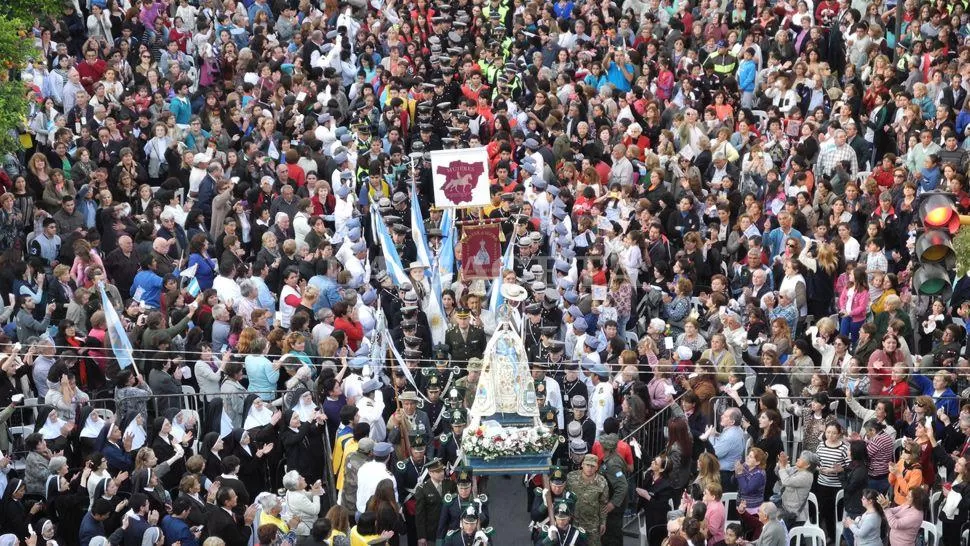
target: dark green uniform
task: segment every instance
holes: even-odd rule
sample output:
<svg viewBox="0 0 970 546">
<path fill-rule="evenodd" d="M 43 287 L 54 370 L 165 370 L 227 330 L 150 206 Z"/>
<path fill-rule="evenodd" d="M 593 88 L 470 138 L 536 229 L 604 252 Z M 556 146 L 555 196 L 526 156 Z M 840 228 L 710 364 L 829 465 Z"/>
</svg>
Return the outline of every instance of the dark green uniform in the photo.
<svg viewBox="0 0 970 546">
<path fill-rule="evenodd" d="M 470 505 L 474 505 L 479 513 L 482 525 L 487 525 L 489 520 L 488 513 L 488 500 L 487 495 L 481 494 L 476 497 L 471 495 L 466 499 L 461 499 L 457 493 L 444 496 L 441 517 L 438 528 L 439 536 L 451 530 L 460 529 L 462 515 Z"/>
<path fill-rule="evenodd" d="M 458 326 L 451 327 L 446 333 L 445 343 L 450 347 L 453 362 L 462 368 L 468 360 L 472 358 L 482 358 L 484 353 L 487 341 L 484 331 L 481 327 L 470 325 L 467 331 L 463 333 Z"/>
<path fill-rule="evenodd" d="M 623 546 L 623 516 L 627 502 L 628 484 L 626 473 L 626 464 L 623 460 L 615 451 L 618 439 L 616 434 L 605 434 L 600 436 L 600 443 L 609 455 L 605 456 L 600 468 L 600 472 L 606 480 L 609 486 L 609 502 L 613 504 L 613 509 L 606 514 L 606 530 L 602 537 L 602 546 Z"/>
<path fill-rule="evenodd" d="M 418 540 L 425 539 L 432 544 L 440 537 L 437 533 L 442 510 L 444 496 L 455 494 L 455 484 L 450 480 L 443 480 L 440 492 L 430 479 L 419 485 L 415 492 L 416 507 L 415 528 Z"/>
</svg>

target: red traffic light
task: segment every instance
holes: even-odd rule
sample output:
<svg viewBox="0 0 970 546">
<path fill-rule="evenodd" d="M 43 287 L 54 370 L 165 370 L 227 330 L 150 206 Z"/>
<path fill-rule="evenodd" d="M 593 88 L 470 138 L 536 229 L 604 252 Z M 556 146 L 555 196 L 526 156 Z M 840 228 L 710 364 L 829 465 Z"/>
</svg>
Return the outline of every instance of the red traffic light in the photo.
<svg viewBox="0 0 970 546">
<path fill-rule="evenodd" d="M 934 194 L 926 197 L 920 205 L 919 210 L 920 219 L 927 228 L 944 230 L 954 235 L 959 229 L 961 222 L 960 217 L 956 209 L 953 198 L 947 195 L 941 194 Z"/>
</svg>

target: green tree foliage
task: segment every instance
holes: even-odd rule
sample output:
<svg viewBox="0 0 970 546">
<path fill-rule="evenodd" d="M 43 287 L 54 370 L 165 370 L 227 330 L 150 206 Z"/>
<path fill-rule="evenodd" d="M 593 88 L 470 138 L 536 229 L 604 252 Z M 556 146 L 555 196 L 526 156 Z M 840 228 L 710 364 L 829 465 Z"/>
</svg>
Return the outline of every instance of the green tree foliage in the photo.
<svg viewBox="0 0 970 546">
<path fill-rule="evenodd" d="M 957 258 L 956 271 L 958 278 L 966 274 L 970 269 L 970 228 L 962 228 L 952 240 L 952 244 Z"/>
<path fill-rule="evenodd" d="M 0 154 L 20 150 L 20 145 L 15 131 L 23 125 L 25 114 L 29 106 L 26 95 L 26 88 L 19 78 L 20 71 L 28 61 L 38 55 L 30 30 L 37 20 L 51 16 L 57 17 L 63 6 L 62 0 L 1 0 L 0 5 Z"/>
</svg>

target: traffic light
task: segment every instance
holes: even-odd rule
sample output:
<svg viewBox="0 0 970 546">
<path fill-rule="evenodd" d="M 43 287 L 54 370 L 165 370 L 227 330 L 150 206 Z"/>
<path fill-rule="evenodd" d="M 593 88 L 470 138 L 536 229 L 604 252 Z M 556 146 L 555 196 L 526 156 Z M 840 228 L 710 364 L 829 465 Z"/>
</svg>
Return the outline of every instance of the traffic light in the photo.
<svg viewBox="0 0 970 546">
<path fill-rule="evenodd" d="M 918 265 L 913 274 L 913 287 L 918 294 L 948 298 L 952 290 L 953 274 L 955 269 L 956 257 L 950 237 L 958 232 L 961 226 L 970 223 L 970 216 L 958 215 L 954 195 L 946 193 L 927 193 L 922 196 L 918 210 L 919 218 L 923 226 L 923 231 L 917 238 L 915 246 L 915 255 Z"/>
</svg>

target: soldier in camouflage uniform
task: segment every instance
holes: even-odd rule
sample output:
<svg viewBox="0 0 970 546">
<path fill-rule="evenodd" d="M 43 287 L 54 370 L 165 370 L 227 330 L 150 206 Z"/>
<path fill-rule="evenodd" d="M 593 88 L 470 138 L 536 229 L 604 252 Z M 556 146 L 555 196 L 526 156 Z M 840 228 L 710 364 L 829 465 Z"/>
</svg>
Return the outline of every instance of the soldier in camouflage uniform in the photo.
<svg viewBox="0 0 970 546">
<path fill-rule="evenodd" d="M 467 370 L 468 374 L 456 381 L 455 385 L 458 390 L 464 392 L 464 401 L 466 409 L 471 407 L 475 396 L 475 392 L 479 380 L 482 367 L 482 363 L 481 359 L 472 357 L 468 362 Z"/>
<path fill-rule="evenodd" d="M 619 437 L 615 434 L 602 434 L 599 440 L 604 452 L 604 456 L 600 471 L 608 483 L 610 498 L 605 508 L 606 530 L 602 537 L 602 546 L 623 546 L 623 517 L 627 501 L 628 489 L 628 482 L 626 474 L 626 462 L 615 452 Z"/>
<path fill-rule="evenodd" d="M 589 454 L 584 457 L 581 469 L 569 473 L 567 479 L 567 490 L 576 496 L 576 505 L 574 519 L 576 525 L 587 530 L 588 545 L 593 546 L 600 546 L 600 536 L 605 529 L 606 517 L 601 510 L 609 500 L 609 485 L 605 478 L 598 472 L 598 458 L 594 455 Z"/>
</svg>

